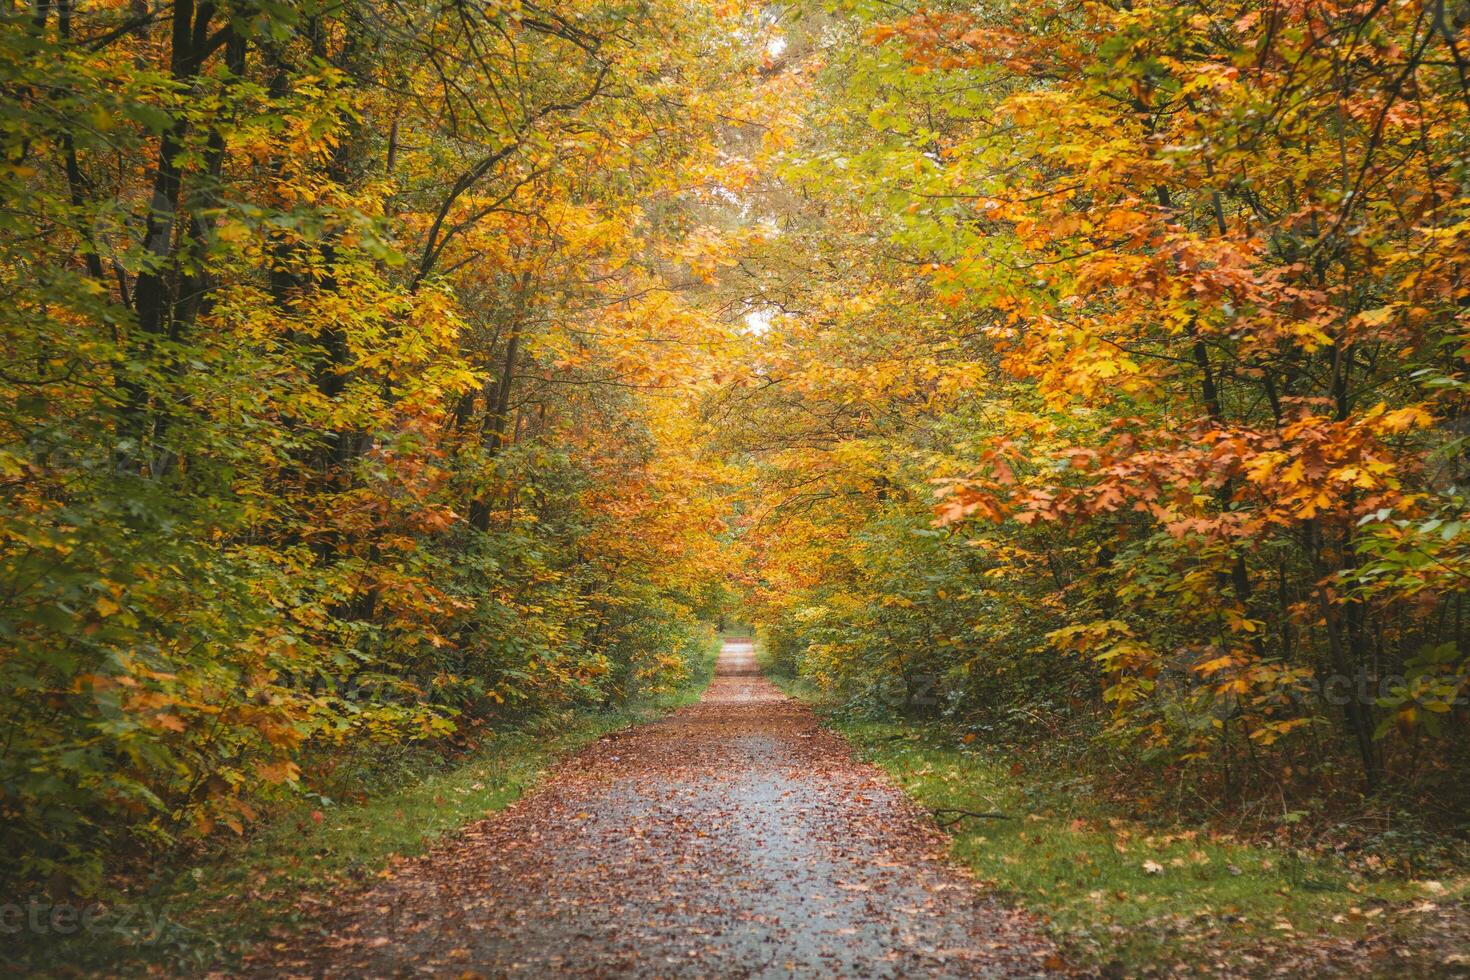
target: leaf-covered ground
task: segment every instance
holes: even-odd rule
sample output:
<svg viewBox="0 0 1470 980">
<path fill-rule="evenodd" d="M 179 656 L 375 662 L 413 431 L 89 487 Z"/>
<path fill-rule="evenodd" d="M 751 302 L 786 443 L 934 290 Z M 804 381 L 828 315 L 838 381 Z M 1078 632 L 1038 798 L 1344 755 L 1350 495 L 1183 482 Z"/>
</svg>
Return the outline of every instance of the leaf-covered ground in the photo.
<svg viewBox="0 0 1470 980">
<path fill-rule="evenodd" d="M 536 792 L 419 859 L 402 862 L 377 887 L 346 900 L 339 911 L 296 939 L 263 948 L 250 965 L 260 975 L 389 975 L 423 972 L 462 975 L 676 975 L 1031 976 L 1062 966 L 1026 916 L 998 904 L 944 857 L 944 837 L 875 767 L 855 761 L 847 742 L 819 726 L 813 714 L 758 675 L 749 644 L 731 643 L 723 649 L 716 678 L 700 703 L 654 724 L 606 737 L 557 768 Z"/>
</svg>

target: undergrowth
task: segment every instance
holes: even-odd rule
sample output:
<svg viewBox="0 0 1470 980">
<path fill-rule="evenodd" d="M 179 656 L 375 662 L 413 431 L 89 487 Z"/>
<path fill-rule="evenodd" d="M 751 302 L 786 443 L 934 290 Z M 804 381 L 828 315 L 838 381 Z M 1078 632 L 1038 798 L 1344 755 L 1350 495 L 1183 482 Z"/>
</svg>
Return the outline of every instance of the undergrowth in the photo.
<svg viewBox="0 0 1470 980">
<path fill-rule="evenodd" d="M 1043 746 L 1019 749 L 986 742 L 948 725 L 888 719 L 875 720 L 839 710 L 805 679 L 780 672 L 765 658 L 762 666 L 787 693 L 812 703 L 869 760 L 886 771 L 953 836 L 953 855 L 999 894 L 1041 918 L 1071 966 L 1111 976 L 1264 973 L 1285 967 L 1296 976 L 1330 970 L 1401 975 L 1461 975 L 1470 964 L 1464 943 L 1470 936 L 1470 876 L 1454 873 L 1452 861 L 1441 865 L 1442 876 L 1415 878 L 1375 853 L 1340 854 L 1318 841 L 1264 841 L 1121 807 L 1111 794 L 1097 792 L 1087 772 L 1062 766 L 1063 756 Z"/>
<path fill-rule="evenodd" d="M 2 911 L 6 933 L 0 966 L 16 975 L 132 975 L 147 972 L 194 973 L 235 963 L 251 945 L 263 939 L 282 939 L 315 921 L 341 893 L 370 885 L 399 859 L 418 855 L 462 826 L 504 808 L 537 783 L 554 761 L 606 734 L 646 721 L 696 701 L 712 677 L 718 642 L 700 650 L 681 686 L 624 707 L 552 713 L 522 722 L 515 730 L 479 732 L 471 749 L 448 756 L 428 745 L 349 755 L 335 768 L 328 784 L 267 816 L 248 836 L 115 881 L 107 902 L 89 906 L 75 903 L 76 913 L 54 916 L 56 902 L 43 896 L 13 898 Z"/>
</svg>

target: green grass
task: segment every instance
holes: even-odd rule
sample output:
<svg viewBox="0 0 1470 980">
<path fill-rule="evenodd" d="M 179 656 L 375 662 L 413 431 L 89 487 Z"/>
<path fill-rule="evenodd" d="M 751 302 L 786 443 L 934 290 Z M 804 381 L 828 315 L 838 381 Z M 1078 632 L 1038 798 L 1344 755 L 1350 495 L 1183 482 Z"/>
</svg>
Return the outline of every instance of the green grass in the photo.
<svg viewBox="0 0 1470 980">
<path fill-rule="evenodd" d="M 505 807 L 534 785 L 554 761 L 608 733 L 640 723 L 697 700 L 712 676 L 717 642 L 692 663 L 691 677 L 676 690 L 652 696 L 639 705 L 616 710 L 568 712 L 545 717 L 519 730 L 485 735 L 471 753 L 448 762 L 428 749 L 400 749 L 352 758 L 332 779 L 338 785 L 357 785 L 365 799 L 345 805 L 312 798 L 274 812 L 246 838 L 155 870 L 150 877 L 133 881 L 94 928 L 62 934 L 25 929 L 0 937 L 0 966 L 14 973 L 51 976 L 140 974 L 147 971 L 198 972 L 235 963 L 246 948 L 263 937 L 282 938 L 314 920 L 335 895 L 371 884 L 396 858 L 417 855 L 457 828 Z"/>
<path fill-rule="evenodd" d="M 1470 879 L 1421 882 L 1366 872 L 1332 856 L 1243 842 L 1196 828 L 1157 826 L 1124 817 L 1105 802 L 1090 798 L 1080 781 L 989 745 L 969 743 L 941 726 L 828 718 L 828 723 L 854 743 L 861 755 L 888 772 L 906 793 L 950 825 L 954 856 L 1005 898 L 1041 917 L 1071 964 L 1110 975 L 1193 974 L 1215 971 L 1266 973 L 1268 964 L 1301 953 L 1308 945 L 1386 935 L 1399 937 L 1397 958 L 1377 961 L 1374 968 L 1407 976 L 1454 973 L 1465 961 L 1441 936 L 1425 943 L 1416 929 L 1443 927 L 1442 914 L 1463 917 Z M 773 673 L 772 678 L 792 695 L 820 704 L 820 696 L 804 681 Z M 962 816 L 952 811 L 1004 814 L 1004 818 Z M 1367 973 L 1362 956 L 1355 965 Z"/>
</svg>

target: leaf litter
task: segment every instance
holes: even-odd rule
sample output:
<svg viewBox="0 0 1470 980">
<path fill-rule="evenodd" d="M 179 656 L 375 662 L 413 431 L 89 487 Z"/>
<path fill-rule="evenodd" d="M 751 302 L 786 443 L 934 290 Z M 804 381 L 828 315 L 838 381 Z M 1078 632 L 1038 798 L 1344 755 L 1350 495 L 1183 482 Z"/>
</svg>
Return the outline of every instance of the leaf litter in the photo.
<svg viewBox="0 0 1470 980">
<path fill-rule="evenodd" d="M 668 977 L 711 976 L 1015 977 L 1045 975 L 1066 968 L 1033 919 L 1001 903 L 945 856 L 947 837 L 876 768 L 855 759 L 850 745 L 758 673 L 750 644 L 731 642 L 722 650 L 714 681 L 699 703 L 654 723 L 609 736 L 562 762 L 527 796 L 420 857 L 402 862 L 367 892 L 342 896 L 334 912 L 294 938 L 261 948 L 247 963 L 247 973 L 274 976 L 449 975 L 463 978 L 543 975 Z"/>
</svg>

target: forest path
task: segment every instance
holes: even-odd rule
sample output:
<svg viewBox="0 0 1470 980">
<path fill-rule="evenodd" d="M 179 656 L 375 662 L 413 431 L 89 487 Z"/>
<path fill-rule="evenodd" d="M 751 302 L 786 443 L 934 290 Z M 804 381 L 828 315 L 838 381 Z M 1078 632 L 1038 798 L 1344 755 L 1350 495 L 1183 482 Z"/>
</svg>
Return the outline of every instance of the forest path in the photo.
<svg viewBox="0 0 1470 980">
<path fill-rule="evenodd" d="M 252 968 L 271 975 L 636 976 L 1032 976 L 1042 973 L 1048 949 L 1025 918 L 992 900 L 943 856 L 944 837 L 876 768 L 854 761 L 849 745 L 759 674 L 749 642 L 727 642 L 721 651 L 714 680 L 699 703 L 652 724 L 611 735 L 562 763 L 527 797 L 398 869 L 393 877 L 347 902 L 322 933 L 268 954 Z"/>
</svg>

